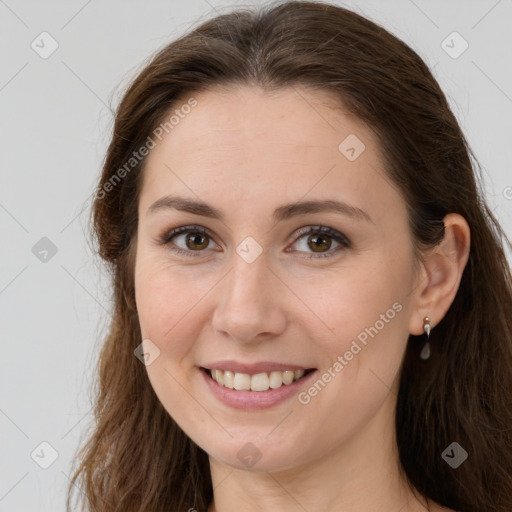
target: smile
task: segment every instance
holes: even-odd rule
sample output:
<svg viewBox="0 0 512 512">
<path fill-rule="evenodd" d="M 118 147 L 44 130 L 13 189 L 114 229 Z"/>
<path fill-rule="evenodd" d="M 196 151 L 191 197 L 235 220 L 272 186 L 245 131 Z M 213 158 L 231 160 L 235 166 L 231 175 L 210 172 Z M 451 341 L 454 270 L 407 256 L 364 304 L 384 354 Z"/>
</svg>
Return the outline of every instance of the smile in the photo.
<svg viewBox="0 0 512 512">
<path fill-rule="evenodd" d="M 227 370 L 212 369 L 204 368 L 208 376 L 223 387 L 240 391 L 254 391 L 263 392 L 272 389 L 277 389 L 283 386 L 289 385 L 299 380 L 315 369 L 307 369 L 278 371 L 264 372 L 253 374 L 235 372 Z"/>
</svg>

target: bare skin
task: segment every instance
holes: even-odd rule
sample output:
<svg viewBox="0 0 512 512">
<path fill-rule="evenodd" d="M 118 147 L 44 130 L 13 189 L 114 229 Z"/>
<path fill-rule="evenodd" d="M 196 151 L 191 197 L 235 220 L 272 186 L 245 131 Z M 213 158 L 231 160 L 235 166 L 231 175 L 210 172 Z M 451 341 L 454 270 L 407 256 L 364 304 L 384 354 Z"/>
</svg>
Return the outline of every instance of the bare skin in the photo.
<svg viewBox="0 0 512 512">
<path fill-rule="evenodd" d="M 334 107 L 333 98 L 305 88 L 284 89 L 268 95 L 256 87 L 244 86 L 228 90 L 214 89 L 194 95 L 198 105 L 152 149 L 147 162 L 140 201 L 135 276 L 136 298 L 143 339 L 149 339 L 161 352 L 147 370 L 152 386 L 164 407 L 191 439 L 209 454 L 214 496 L 209 512 L 284 510 L 292 512 L 349 511 L 409 512 L 450 510 L 413 494 L 400 476 L 394 422 L 400 367 L 410 334 L 422 334 L 425 315 L 436 325 L 443 318 L 454 299 L 468 255 L 470 232 L 466 221 L 455 213 L 445 217 L 446 238 L 419 263 L 415 260 L 404 198 L 385 175 L 376 136 L 356 118 Z M 287 363 L 316 369 L 318 379 L 331 367 L 331 379 L 317 394 L 301 387 L 302 402 L 297 394 L 264 410 L 240 410 L 220 401 L 211 390 L 200 367 L 223 358 L 249 363 L 267 361 Z M 273 211 L 288 202 L 329 199 L 342 201 L 363 211 L 355 215 L 332 211 L 304 213 L 274 222 Z M 169 208 L 148 212 L 152 203 L 170 194 L 204 202 L 223 212 L 224 220 Z M 263 251 L 249 263 L 236 250 L 250 236 Z M 302 228 L 328 226 L 350 241 L 347 246 L 326 233 L 312 236 Z M 250 468 L 238 454 L 249 441 L 256 449 L 260 459 Z M 352 357 L 348 353 L 371 325 L 378 331 Z M 173 228 L 190 226 L 191 238 L 185 231 L 162 243 L 156 241 Z M 347 153 L 358 138 L 365 150 Z M 346 362 L 338 372 L 333 366 L 340 356 Z M 193 226 L 207 229 L 202 240 Z M 339 144 L 352 134 L 348 148 Z"/>
</svg>

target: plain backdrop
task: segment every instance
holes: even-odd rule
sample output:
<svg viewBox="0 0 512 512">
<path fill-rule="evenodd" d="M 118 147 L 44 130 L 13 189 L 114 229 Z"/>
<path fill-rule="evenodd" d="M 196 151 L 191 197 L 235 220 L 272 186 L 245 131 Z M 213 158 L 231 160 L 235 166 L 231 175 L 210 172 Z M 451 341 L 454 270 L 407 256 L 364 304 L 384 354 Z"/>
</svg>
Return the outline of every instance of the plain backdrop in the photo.
<svg viewBox="0 0 512 512">
<path fill-rule="evenodd" d="M 89 199 L 101 169 L 112 126 L 113 112 L 124 89 L 151 54 L 192 27 L 197 22 L 247 2 L 226 2 L 219 0 L 156 1 L 84 0 L 52 1 L 0 0 L 0 236 L 0 303 L 2 338 L 0 381 L 0 432 L 1 438 L 0 511 L 63 511 L 73 456 L 91 421 L 91 378 L 111 307 L 107 276 L 88 242 Z M 440 83 L 484 171 L 486 198 L 510 237 L 512 229 L 512 65 L 512 2 L 508 0 L 387 0 L 334 2 L 374 19 L 415 49 L 426 61 Z"/>
</svg>

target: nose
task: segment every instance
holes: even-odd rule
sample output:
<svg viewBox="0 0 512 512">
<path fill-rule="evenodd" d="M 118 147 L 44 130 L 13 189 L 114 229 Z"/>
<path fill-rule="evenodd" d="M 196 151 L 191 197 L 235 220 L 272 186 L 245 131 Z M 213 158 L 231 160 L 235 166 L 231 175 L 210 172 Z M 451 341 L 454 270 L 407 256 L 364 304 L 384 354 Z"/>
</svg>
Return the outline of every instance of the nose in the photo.
<svg viewBox="0 0 512 512">
<path fill-rule="evenodd" d="M 217 301 L 212 320 L 214 330 L 239 342 L 248 344 L 267 340 L 279 335 L 286 329 L 287 317 L 281 299 L 285 298 L 286 291 L 283 284 L 268 266 L 267 261 L 263 254 L 251 263 L 245 261 L 235 253 L 233 267 L 226 277 L 221 282 L 216 295 Z"/>
</svg>

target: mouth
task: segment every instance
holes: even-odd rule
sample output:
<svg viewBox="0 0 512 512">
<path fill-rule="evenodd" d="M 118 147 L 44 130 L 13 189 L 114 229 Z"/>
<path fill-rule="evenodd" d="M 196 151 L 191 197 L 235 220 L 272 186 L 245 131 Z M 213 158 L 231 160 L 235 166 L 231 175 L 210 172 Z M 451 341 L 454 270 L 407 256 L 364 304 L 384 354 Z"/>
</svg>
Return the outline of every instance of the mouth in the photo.
<svg viewBox="0 0 512 512">
<path fill-rule="evenodd" d="M 227 370 L 211 369 L 201 367 L 200 369 L 211 379 L 220 385 L 226 388 L 239 391 L 251 391 L 262 392 L 283 387 L 291 384 L 303 378 L 310 373 L 316 370 L 315 368 L 306 369 L 263 372 L 254 374 L 242 373 Z"/>
</svg>

